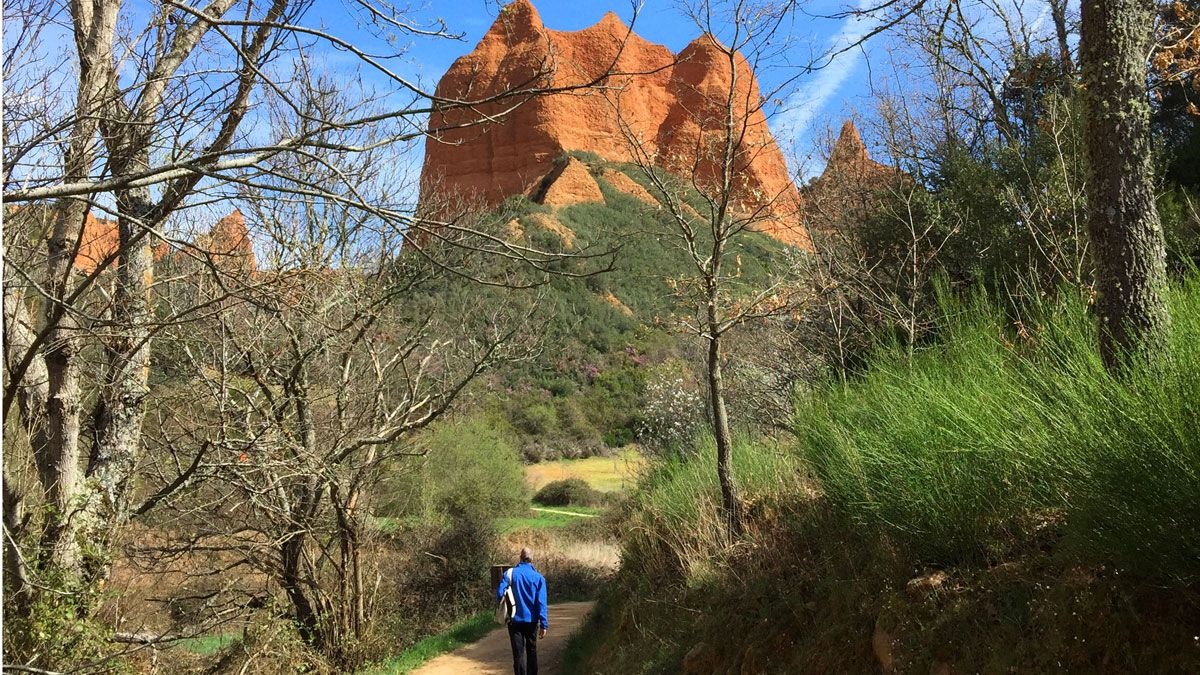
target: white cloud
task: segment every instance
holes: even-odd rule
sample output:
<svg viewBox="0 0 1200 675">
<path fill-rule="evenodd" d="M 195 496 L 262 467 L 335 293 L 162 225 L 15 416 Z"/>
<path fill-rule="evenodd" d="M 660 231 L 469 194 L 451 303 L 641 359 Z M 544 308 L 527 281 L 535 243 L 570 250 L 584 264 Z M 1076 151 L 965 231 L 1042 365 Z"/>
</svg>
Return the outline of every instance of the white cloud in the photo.
<svg viewBox="0 0 1200 675">
<path fill-rule="evenodd" d="M 853 16 L 844 20 L 839 30 L 828 42 L 826 53 L 840 52 L 820 70 L 816 71 L 815 77 L 804 85 L 786 101 L 782 111 L 776 117 L 776 136 L 786 144 L 794 144 L 807 135 L 809 128 L 816 117 L 833 97 L 855 69 L 862 57 L 861 51 L 857 48 L 841 51 L 862 40 L 876 24 L 870 17 Z M 864 10 L 875 5 L 875 0 L 858 0 L 857 9 Z"/>
</svg>

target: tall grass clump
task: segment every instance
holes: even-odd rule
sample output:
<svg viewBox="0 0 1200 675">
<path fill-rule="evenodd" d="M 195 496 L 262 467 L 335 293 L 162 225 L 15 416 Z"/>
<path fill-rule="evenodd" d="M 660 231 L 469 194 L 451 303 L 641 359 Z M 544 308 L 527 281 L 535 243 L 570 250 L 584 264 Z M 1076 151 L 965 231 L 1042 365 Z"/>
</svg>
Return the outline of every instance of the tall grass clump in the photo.
<svg viewBox="0 0 1200 675">
<path fill-rule="evenodd" d="M 796 423 L 802 452 L 828 499 L 862 525 L 875 528 L 932 564 L 988 561 L 1024 545 L 1050 545 L 1087 563 L 1118 565 L 1140 574 L 1185 579 L 1200 575 L 1200 275 L 1194 274 L 1169 292 L 1172 321 L 1168 352 L 1155 365 L 1131 364 L 1120 377 L 1105 371 L 1098 354 L 1094 323 L 1084 299 L 1067 291 L 1014 322 L 995 303 L 979 297 L 964 303 L 945 302 L 939 344 L 910 358 L 902 347 L 883 348 L 873 355 L 862 379 L 813 391 L 798 401 Z"/>
<path fill-rule="evenodd" d="M 625 518 L 622 522 L 623 542 L 622 564 L 624 570 L 643 580 L 696 584 L 707 580 L 731 544 L 721 510 L 721 495 L 716 473 L 716 450 L 712 437 L 698 441 L 696 451 L 671 456 L 652 462 L 638 488 L 625 503 Z M 798 466 L 794 454 L 767 440 L 738 437 L 734 441 L 733 468 L 744 500 L 754 507 L 797 492 L 799 484 Z"/>
</svg>

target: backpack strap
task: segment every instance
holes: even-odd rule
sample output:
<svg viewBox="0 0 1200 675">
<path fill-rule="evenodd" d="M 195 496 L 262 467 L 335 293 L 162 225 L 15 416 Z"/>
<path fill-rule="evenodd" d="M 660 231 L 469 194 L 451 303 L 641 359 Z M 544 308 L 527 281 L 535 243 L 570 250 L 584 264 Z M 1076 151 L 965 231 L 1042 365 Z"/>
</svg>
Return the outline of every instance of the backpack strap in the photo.
<svg viewBox="0 0 1200 675">
<path fill-rule="evenodd" d="M 512 578 L 513 568 L 510 567 L 506 572 L 507 580 L 510 585 L 512 584 Z"/>
</svg>

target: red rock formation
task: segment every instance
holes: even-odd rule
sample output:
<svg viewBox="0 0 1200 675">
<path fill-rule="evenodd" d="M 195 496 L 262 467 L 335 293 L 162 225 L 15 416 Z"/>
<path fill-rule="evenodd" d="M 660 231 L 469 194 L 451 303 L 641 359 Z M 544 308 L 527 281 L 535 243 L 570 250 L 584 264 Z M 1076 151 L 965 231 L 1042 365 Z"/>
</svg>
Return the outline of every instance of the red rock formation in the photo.
<svg viewBox="0 0 1200 675">
<path fill-rule="evenodd" d="M 535 212 L 524 216 L 522 220 L 523 222 L 555 234 L 560 238 L 565 249 L 570 250 L 574 248 L 576 234 L 552 215 L 544 213 Z"/>
<path fill-rule="evenodd" d="M 117 221 L 99 218 L 89 213 L 86 218 L 81 235 L 80 244 L 74 262 L 74 267 L 86 274 L 91 274 L 119 249 L 119 233 Z"/>
<path fill-rule="evenodd" d="M 454 100 L 482 100 L 509 90 L 580 86 L 576 91 L 533 97 L 526 101 L 512 98 L 432 115 L 422 176 L 422 201 L 435 212 L 443 212 L 463 202 L 477 201 L 478 206 L 491 207 L 513 194 L 530 194 L 554 168 L 554 162 L 568 150 L 585 150 L 611 161 L 628 161 L 633 156 L 622 122 L 661 166 L 678 171 L 694 166 L 701 137 L 720 133 L 723 101 L 727 98 L 733 73 L 727 56 L 711 36 L 702 36 L 677 55 L 632 33 L 612 12 L 588 29 L 571 32 L 547 30 L 529 0 L 516 0 L 505 7 L 473 52 L 457 60 L 438 84 L 437 95 Z M 807 247 L 807 238 L 797 222 L 799 196 L 758 105 L 758 87 L 749 66 L 740 56 L 736 62 L 739 115 L 751 108 L 738 159 L 743 208 L 769 202 L 768 231 L 787 242 Z M 610 70 L 616 74 L 604 81 L 605 89 L 582 88 Z M 468 124 L 506 113 L 520 103 L 501 123 Z M 712 166 L 699 162 L 700 178 L 712 174 Z"/>
<path fill-rule="evenodd" d="M 537 194 L 533 195 L 534 200 L 549 206 L 565 206 L 582 203 L 602 202 L 604 198 L 597 181 L 591 176 L 587 165 L 572 156 L 562 167 L 554 169 L 539 186 Z"/>
<path fill-rule="evenodd" d="M 234 268 L 250 271 L 256 270 L 255 258 L 244 216 L 239 209 L 235 209 L 232 213 L 220 219 L 210 230 L 208 234 L 197 237 L 195 244 L 196 248 L 212 256 L 213 262 L 225 268 Z"/>
<path fill-rule="evenodd" d="M 256 267 L 253 250 L 245 220 L 240 211 L 235 209 L 233 213 L 220 219 L 210 230 L 208 234 L 197 237 L 194 246 L 201 251 L 211 254 L 216 264 L 234 266 L 241 269 L 253 271 Z M 89 213 L 83 228 L 79 249 L 74 260 L 74 268 L 88 275 L 117 251 L 119 246 L 118 221 L 98 218 Z M 171 255 L 171 249 L 167 242 L 161 242 L 154 248 L 154 260 L 159 261 Z"/>
<path fill-rule="evenodd" d="M 805 190 L 805 223 L 811 231 L 833 232 L 842 230 L 850 223 L 860 221 L 878 210 L 882 191 L 901 185 L 905 178 L 901 172 L 871 159 L 865 144 L 853 122 L 848 120 L 843 126 L 833 148 L 827 165 L 821 176 Z"/>
<path fill-rule="evenodd" d="M 646 189 L 623 172 L 611 168 L 607 168 L 600 172 L 600 178 L 607 182 L 611 187 L 632 197 L 650 206 L 657 206 L 658 202 Z"/>
<path fill-rule="evenodd" d="M 834 183 L 844 181 L 870 181 L 879 180 L 886 181 L 897 175 L 895 170 L 870 158 L 867 148 L 852 119 L 844 123 L 836 140 L 826 167 L 818 182 Z"/>
</svg>

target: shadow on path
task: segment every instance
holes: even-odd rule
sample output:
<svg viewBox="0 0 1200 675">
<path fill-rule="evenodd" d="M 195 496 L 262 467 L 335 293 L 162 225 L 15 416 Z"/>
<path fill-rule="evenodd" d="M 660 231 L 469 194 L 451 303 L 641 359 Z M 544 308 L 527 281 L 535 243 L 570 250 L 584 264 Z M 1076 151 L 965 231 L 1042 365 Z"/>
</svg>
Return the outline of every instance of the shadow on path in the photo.
<svg viewBox="0 0 1200 675">
<path fill-rule="evenodd" d="M 413 671 L 414 675 L 440 675 L 471 674 L 504 675 L 512 673 L 512 654 L 506 629 L 499 627 L 478 641 L 431 660 L 421 667 Z M 539 675 L 558 675 L 561 671 L 565 645 L 568 637 L 580 627 L 593 606 L 594 602 L 571 602 L 550 605 L 548 613 L 550 628 L 547 638 L 538 642 Z"/>
</svg>

